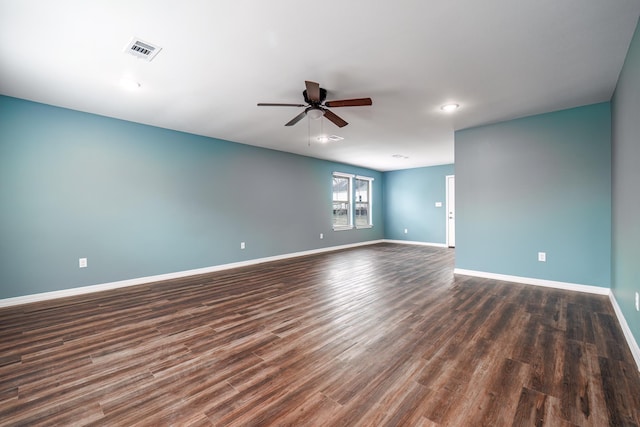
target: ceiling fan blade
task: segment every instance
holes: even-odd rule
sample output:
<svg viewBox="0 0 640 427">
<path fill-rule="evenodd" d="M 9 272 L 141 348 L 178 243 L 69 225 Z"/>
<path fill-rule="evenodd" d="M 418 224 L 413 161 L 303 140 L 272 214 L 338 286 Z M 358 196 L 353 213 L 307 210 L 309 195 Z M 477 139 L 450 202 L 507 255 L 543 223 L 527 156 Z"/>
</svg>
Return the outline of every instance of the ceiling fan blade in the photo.
<svg viewBox="0 0 640 427">
<path fill-rule="evenodd" d="M 342 127 L 346 126 L 348 123 L 334 113 L 329 110 L 324 110 L 324 117 L 325 117 L 336 125 L 341 128 Z"/>
<path fill-rule="evenodd" d="M 291 126 L 295 124 L 305 117 L 306 113 L 306 109 L 287 123 L 286 122 L 285 126 Z"/>
<path fill-rule="evenodd" d="M 257 106 L 282 106 L 299 107 L 303 107 L 306 105 L 304 104 L 277 103 L 258 103 Z"/>
<path fill-rule="evenodd" d="M 307 94 L 309 101 L 319 103 L 320 101 L 320 87 L 318 83 L 309 81 L 305 81 L 306 88 Z"/>
<path fill-rule="evenodd" d="M 372 98 L 359 98 L 357 99 L 337 100 L 331 101 L 327 101 L 325 104 L 326 107 L 334 108 L 335 107 L 339 107 L 362 106 L 367 106 L 372 105 Z"/>
</svg>

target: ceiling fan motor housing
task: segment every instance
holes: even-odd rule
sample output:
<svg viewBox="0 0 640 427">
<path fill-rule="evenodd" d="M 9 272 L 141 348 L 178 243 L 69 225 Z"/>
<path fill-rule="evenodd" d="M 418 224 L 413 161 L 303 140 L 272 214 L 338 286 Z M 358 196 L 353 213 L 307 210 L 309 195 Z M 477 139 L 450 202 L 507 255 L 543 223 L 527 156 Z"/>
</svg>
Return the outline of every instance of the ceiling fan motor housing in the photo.
<svg viewBox="0 0 640 427">
<path fill-rule="evenodd" d="M 307 94 L 307 90 L 303 90 L 303 96 L 306 103 L 312 105 L 318 105 L 323 103 L 326 99 L 327 93 L 326 89 L 322 88 L 319 89 L 320 93 L 320 98 L 319 102 L 313 102 L 308 98 Z"/>
</svg>

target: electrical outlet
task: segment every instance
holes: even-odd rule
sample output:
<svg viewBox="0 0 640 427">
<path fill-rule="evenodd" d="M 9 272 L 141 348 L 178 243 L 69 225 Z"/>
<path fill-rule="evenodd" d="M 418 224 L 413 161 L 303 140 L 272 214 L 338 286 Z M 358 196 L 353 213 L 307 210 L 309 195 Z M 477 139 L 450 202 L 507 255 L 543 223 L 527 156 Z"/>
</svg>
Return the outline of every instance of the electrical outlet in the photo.
<svg viewBox="0 0 640 427">
<path fill-rule="evenodd" d="M 408 234 L 408 230 L 406 227 L 404 230 L 404 234 Z"/>
<path fill-rule="evenodd" d="M 323 239 L 323 233 L 320 233 L 320 239 Z"/>
<path fill-rule="evenodd" d="M 546 252 L 538 252 L 538 261 L 541 262 L 546 262 Z"/>
<path fill-rule="evenodd" d="M 640 294 L 637 292 L 635 292 L 635 305 L 636 311 L 640 311 Z"/>
<path fill-rule="evenodd" d="M 442 207 L 442 202 L 435 202 L 435 207 Z"/>
<path fill-rule="evenodd" d="M 240 249 L 245 249 L 245 242 L 241 242 L 240 245 Z"/>
<path fill-rule="evenodd" d="M 79 258 L 79 268 L 86 268 L 88 266 L 87 259 L 88 258 Z"/>
</svg>

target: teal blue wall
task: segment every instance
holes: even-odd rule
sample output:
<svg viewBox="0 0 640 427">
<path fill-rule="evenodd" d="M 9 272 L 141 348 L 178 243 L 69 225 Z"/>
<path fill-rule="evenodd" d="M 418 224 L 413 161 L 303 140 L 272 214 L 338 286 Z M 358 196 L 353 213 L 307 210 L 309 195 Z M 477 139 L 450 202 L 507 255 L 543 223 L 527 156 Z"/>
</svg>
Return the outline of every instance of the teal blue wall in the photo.
<svg viewBox="0 0 640 427">
<path fill-rule="evenodd" d="M 338 171 L 374 177 L 374 200 L 382 201 L 382 174 L 375 171 L 107 118 L 7 97 L 0 97 L 0 298 L 5 298 L 200 268 L 253 259 L 384 238 L 381 202 L 373 206 L 374 228 L 333 232 L 331 225 L 331 172 Z M 78 269 L 79 257 L 88 257 L 88 269 Z M 240 241 L 246 241 L 246 250 L 240 250 Z"/>
<path fill-rule="evenodd" d="M 611 116 L 609 102 L 545 114 L 455 132 L 456 186 L 456 268 L 588 285 L 609 287 L 611 271 Z M 547 263 L 537 262 L 538 251 L 547 252 Z"/>
<path fill-rule="evenodd" d="M 418 242 L 446 244 L 446 202 L 445 198 L 446 192 L 445 176 L 454 174 L 454 165 L 443 165 L 387 172 L 384 175 L 384 209 L 383 213 L 386 238 L 394 240 L 405 240 Z M 435 202 L 442 202 L 442 207 L 435 207 Z M 404 228 L 408 229 L 408 234 L 404 233 Z"/>
<path fill-rule="evenodd" d="M 640 26 L 637 26 L 612 100 L 613 190 L 612 287 L 612 291 L 637 342 L 640 342 L 640 313 L 635 310 L 634 302 L 635 292 L 640 292 L 640 112 Z"/>
</svg>

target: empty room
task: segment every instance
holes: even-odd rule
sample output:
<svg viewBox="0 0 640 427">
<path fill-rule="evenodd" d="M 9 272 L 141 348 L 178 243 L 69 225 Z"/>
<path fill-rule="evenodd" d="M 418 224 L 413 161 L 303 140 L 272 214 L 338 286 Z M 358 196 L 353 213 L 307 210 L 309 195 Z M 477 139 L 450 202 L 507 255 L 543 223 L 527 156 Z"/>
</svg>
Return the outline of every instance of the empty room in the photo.
<svg viewBox="0 0 640 427">
<path fill-rule="evenodd" d="M 0 0 L 0 426 L 640 426 L 640 0 L 363 1 L 309 3 L 290 0 L 154 1 Z"/>
</svg>

